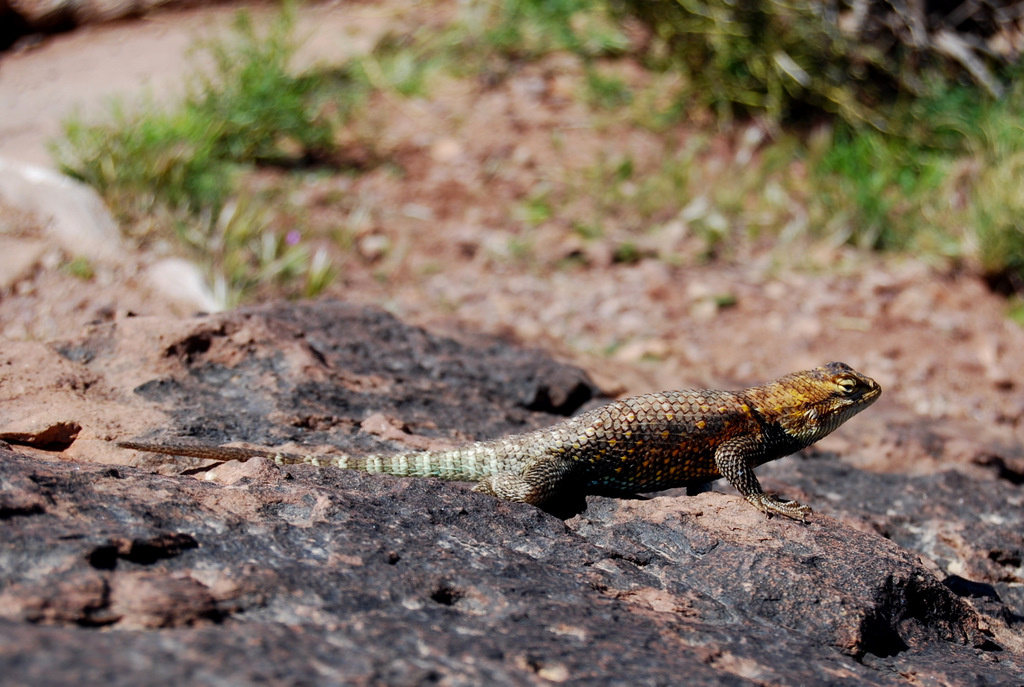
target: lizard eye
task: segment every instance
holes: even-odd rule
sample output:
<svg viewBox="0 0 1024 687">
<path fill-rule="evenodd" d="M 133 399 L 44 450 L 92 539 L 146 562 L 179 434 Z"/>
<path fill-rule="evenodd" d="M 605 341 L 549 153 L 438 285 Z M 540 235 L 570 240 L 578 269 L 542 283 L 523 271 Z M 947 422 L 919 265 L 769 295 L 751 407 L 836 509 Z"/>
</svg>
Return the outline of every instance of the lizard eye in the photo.
<svg viewBox="0 0 1024 687">
<path fill-rule="evenodd" d="M 841 392 L 846 395 L 852 394 L 860 385 L 856 379 L 849 377 L 842 377 L 836 382 Z"/>
</svg>

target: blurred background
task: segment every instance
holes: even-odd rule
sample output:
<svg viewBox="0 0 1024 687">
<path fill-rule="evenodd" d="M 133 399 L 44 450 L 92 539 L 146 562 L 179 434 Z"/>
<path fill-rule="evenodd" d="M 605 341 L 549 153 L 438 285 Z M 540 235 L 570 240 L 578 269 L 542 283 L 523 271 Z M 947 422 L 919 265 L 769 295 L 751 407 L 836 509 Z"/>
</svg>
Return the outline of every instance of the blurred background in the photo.
<svg viewBox="0 0 1024 687">
<path fill-rule="evenodd" d="M 97 191 L 116 224 L 116 258 L 90 257 L 67 241 L 55 246 L 36 204 L 26 209 L 17 190 L 0 195 L 8 267 L 0 282 L 0 332 L 12 339 L 45 339 L 124 312 L 179 313 L 278 299 L 330 297 L 382 306 L 411 322 L 442 330 L 502 334 L 583 365 L 612 393 L 667 387 L 741 385 L 840 358 L 878 379 L 901 406 L 927 418 L 968 420 L 1020 434 L 1024 269 L 1024 93 L 1018 63 L 1024 2 L 954 1 L 507 0 L 372 1 L 308 3 L 0 2 L 0 155 L 9 174 L 28 165 L 59 171 Z M 178 301 L 190 271 L 161 270 L 174 258 L 197 266 L 200 297 Z"/>
</svg>

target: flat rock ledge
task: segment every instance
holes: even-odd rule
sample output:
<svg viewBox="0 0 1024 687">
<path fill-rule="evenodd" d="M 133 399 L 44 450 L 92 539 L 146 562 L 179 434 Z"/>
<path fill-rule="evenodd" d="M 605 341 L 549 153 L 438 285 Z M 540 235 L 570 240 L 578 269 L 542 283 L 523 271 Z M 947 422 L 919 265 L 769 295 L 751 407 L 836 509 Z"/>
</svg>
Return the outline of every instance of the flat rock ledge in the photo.
<svg viewBox="0 0 1024 687">
<path fill-rule="evenodd" d="M 694 496 L 673 492 L 637 499 L 588 498 L 565 514 L 500 502 L 456 484 L 297 466 L 282 468 L 262 459 L 217 467 L 142 456 L 110 447 L 106 440 L 128 438 L 337 446 L 353 454 L 468 441 L 549 424 L 603 399 L 581 371 L 494 339 L 442 336 L 406 326 L 381 311 L 333 302 L 275 305 L 185 320 L 127 318 L 97 326 L 61 342 L 11 347 L 0 354 L 0 565 L 0 666 L 5 684 L 47 685 L 442 684 L 830 685 L 1019 684 L 1024 680 L 1020 567 L 1023 505 L 1010 460 L 922 477 L 860 471 L 830 455 L 812 452 L 768 466 L 766 485 L 817 507 L 809 524 L 765 518 L 724 486 Z"/>
</svg>

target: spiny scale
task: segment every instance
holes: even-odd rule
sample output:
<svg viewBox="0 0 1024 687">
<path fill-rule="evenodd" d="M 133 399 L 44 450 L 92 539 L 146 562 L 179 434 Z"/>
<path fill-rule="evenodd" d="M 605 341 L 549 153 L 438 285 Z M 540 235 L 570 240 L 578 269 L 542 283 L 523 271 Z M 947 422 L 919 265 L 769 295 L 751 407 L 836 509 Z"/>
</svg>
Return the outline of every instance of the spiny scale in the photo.
<svg viewBox="0 0 1024 687">
<path fill-rule="evenodd" d="M 478 482 L 476 490 L 510 500 L 539 504 L 571 486 L 591 491 L 630 493 L 661 490 L 726 477 L 746 499 L 765 512 L 803 520 L 811 510 L 793 501 L 784 502 L 763 492 L 752 468 L 809 446 L 876 401 L 881 392 L 877 383 L 842 363 L 831 363 L 811 370 L 794 373 L 765 384 L 740 391 L 695 390 L 654 393 L 620 400 L 544 429 L 444 451 L 413 452 L 355 458 L 339 453 L 304 455 L 282 453 L 269 449 L 121 442 L 124 448 L 225 461 L 264 457 L 280 463 L 304 463 L 395 475 Z"/>
</svg>

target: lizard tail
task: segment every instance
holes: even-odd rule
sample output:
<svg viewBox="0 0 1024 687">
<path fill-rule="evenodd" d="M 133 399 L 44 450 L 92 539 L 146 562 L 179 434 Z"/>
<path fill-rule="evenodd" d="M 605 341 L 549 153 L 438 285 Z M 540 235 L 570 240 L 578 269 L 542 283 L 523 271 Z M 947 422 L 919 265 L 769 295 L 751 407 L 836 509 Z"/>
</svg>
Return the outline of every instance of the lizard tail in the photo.
<svg viewBox="0 0 1024 687">
<path fill-rule="evenodd" d="M 151 443 L 126 441 L 115 443 L 119 447 L 135 450 L 177 456 L 191 457 L 214 460 L 219 462 L 236 461 L 244 462 L 252 458 L 264 457 L 279 463 L 312 463 L 314 457 L 285 453 L 269 450 L 238 447 L 181 444 L 167 445 Z"/>
<path fill-rule="evenodd" d="M 476 444 L 447 451 L 434 452 L 430 451 L 351 457 L 339 452 L 322 454 L 300 454 L 286 453 L 270 449 L 204 445 L 198 444 L 164 444 L 125 441 L 116 443 L 118 447 L 167 455 L 191 457 L 219 461 L 245 461 L 261 456 L 279 464 L 307 464 L 319 467 L 334 467 L 376 474 L 417 477 L 435 477 L 448 480 L 477 481 L 497 471 L 492 459 L 493 450 L 486 444 Z"/>
</svg>

